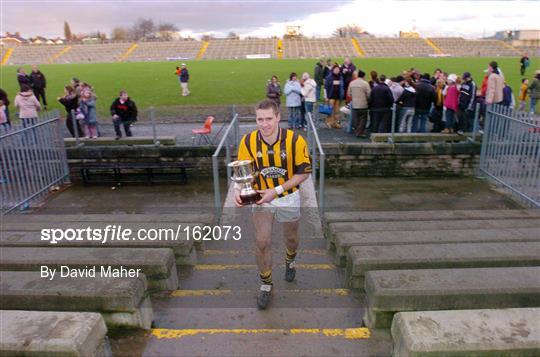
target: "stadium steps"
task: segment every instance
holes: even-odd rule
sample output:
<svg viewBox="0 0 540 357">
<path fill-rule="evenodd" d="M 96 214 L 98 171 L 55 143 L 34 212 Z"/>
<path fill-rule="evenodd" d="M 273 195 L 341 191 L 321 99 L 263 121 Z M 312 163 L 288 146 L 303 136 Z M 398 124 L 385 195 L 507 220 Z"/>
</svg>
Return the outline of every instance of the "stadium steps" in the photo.
<svg viewBox="0 0 540 357">
<path fill-rule="evenodd" d="M 351 38 L 351 40 L 352 44 L 356 51 L 360 58 L 361 57 L 365 57 L 365 53 L 361 47 L 359 41 L 355 38 Z"/>
<path fill-rule="evenodd" d="M 431 47 L 432 47 L 437 54 L 442 55 L 444 54 L 444 52 L 428 38 L 424 38 L 424 41 Z"/>
<path fill-rule="evenodd" d="M 204 251 L 199 252 L 197 266 L 179 272 L 180 290 L 153 295 L 152 299 L 155 315 L 155 328 L 150 331 L 143 356 L 278 356 L 389 355 L 391 351 L 389 331 L 372 331 L 362 326 L 361 317 L 365 303 L 363 294 L 343 288 L 345 281 L 342 269 L 333 265 L 322 236 L 313 234 L 315 230 L 321 230 L 319 218 L 311 212 L 304 212 L 301 219 L 301 238 L 297 261 L 299 265 L 296 280 L 290 284 L 284 280 L 284 259 L 285 249 L 279 224 L 274 227 L 272 240 L 274 297 L 268 309 L 261 311 L 256 308 L 256 298 L 260 283 L 253 253 L 254 235 L 249 208 L 230 208 L 230 194 L 220 224 L 240 225 L 242 229 L 242 240 L 208 242 Z M 306 191 L 303 187 L 302 192 L 305 198 Z"/>
<path fill-rule="evenodd" d="M 202 59 L 210 43 L 207 41 L 203 41 L 203 42 L 199 51 L 196 58 L 198 60 Z"/>
<path fill-rule="evenodd" d="M 2 66 L 7 64 L 14 50 L 13 48 L 8 48 L 4 54 L 2 58 L 1 64 Z"/>
<path fill-rule="evenodd" d="M 72 48 L 73 47 L 68 45 L 58 52 L 56 53 L 48 59 L 48 63 L 53 63 L 62 56 L 68 52 L 72 49 Z"/>
<path fill-rule="evenodd" d="M 120 61 L 121 62 L 126 60 L 131 54 L 131 53 L 137 49 L 139 45 L 137 43 L 133 43 L 123 54 L 119 56 L 118 61 Z"/>
</svg>

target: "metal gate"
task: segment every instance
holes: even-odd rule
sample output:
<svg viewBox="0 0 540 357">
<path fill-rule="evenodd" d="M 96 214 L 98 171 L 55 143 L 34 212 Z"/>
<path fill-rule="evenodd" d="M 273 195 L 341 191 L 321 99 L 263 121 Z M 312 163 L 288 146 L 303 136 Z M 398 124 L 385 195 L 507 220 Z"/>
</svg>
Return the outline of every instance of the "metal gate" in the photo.
<svg viewBox="0 0 540 357">
<path fill-rule="evenodd" d="M 524 202 L 534 207 L 540 207 L 540 118 L 528 113 L 516 111 L 507 107 L 494 105 L 487 108 L 486 121 L 481 150 L 480 171 L 492 180 L 508 189 Z"/>
<path fill-rule="evenodd" d="M 69 172 L 63 138 L 59 111 L 55 110 L 44 114 L 35 119 L 26 119 L 22 125 L 15 125 L 10 128 L 0 128 L 0 191 L 1 195 L 0 206 L 0 216 L 17 209 L 24 210 L 32 204 L 42 200 L 48 193 L 51 188 L 69 182 Z"/>
</svg>

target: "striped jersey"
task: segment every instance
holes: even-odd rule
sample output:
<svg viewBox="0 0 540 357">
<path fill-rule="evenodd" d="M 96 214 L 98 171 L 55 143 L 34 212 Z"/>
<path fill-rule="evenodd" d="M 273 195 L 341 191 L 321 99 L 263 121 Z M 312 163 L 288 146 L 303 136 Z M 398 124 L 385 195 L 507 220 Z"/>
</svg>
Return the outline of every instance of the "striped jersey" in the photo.
<svg viewBox="0 0 540 357">
<path fill-rule="evenodd" d="M 312 172 L 311 162 L 309 157 L 307 144 L 304 138 L 291 130 L 280 128 L 277 139 L 273 144 L 269 144 L 264 141 L 259 131 L 257 130 L 243 136 L 238 149 L 238 160 L 252 160 L 254 168 L 259 174 L 254 185 L 255 189 L 262 190 L 270 188 L 274 188 L 284 183 L 296 174 L 303 174 Z M 280 197 L 291 193 L 299 189 L 298 185 L 284 192 Z"/>
</svg>

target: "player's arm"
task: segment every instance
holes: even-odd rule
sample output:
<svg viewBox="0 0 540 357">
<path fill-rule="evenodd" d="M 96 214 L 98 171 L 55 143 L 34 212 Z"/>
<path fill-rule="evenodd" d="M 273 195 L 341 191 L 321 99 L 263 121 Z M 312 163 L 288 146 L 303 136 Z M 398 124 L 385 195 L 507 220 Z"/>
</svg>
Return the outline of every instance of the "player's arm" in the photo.
<svg viewBox="0 0 540 357">
<path fill-rule="evenodd" d="M 251 156 L 250 155 L 245 142 L 246 140 L 246 136 L 243 136 L 239 144 L 237 160 L 241 161 L 242 160 L 252 160 Z M 243 204 L 240 198 L 240 185 L 239 185 L 235 183 L 233 187 L 234 187 L 234 198 L 235 204 L 238 208 L 243 206 Z"/>
</svg>

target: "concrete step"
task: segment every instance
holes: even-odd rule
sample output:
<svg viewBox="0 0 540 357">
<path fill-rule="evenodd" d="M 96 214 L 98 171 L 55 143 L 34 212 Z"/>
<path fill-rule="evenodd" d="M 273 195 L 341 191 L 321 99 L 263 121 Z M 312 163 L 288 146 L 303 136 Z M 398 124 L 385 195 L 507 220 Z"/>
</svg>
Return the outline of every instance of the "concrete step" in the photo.
<svg viewBox="0 0 540 357">
<path fill-rule="evenodd" d="M 7 356 L 112 356 L 109 344 L 106 337 L 107 329 L 104 321 L 101 315 L 97 313 L 81 312 L 55 312 L 14 310 L 12 311 L 0 311 L 0 355 Z"/>
<path fill-rule="evenodd" d="M 101 137 L 94 139 L 90 139 L 80 138 L 79 141 L 86 146 L 118 146 L 141 145 L 154 145 L 153 137 L 137 137 L 126 137 L 116 140 L 112 137 Z M 161 145 L 176 145 L 176 138 L 173 136 L 158 136 L 157 139 Z M 64 138 L 64 145 L 67 147 L 71 147 L 76 146 L 76 138 Z"/>
<path fill-rule="evenodd" d="M 499 309 L 415 312 L 403 312 L 395 315 L 391 330 L 394 342 L 393 357 L 422 356 L 454 356 L 458 357 L 479 356 L 540 356 L 540 308 L 524 308 L 522 309 Z"/>
<path fill-rule="evenodd" d="M 0 310 L 21 310 L 30 309 L 44 311 L 63 311 L 100 312 L 109 328 L 135 328 L 150 329 L 153 319 L 153 311 L 147 291 L 146 277 L 142 274 L 137 278 L 84 278 L 56 277 L 52 280 L 41 277 L 39 272 L 25 272 L 1 271 L 0 276 Z"/>
<path fill-rule="evenodd" d="M 507 209 L 509 210 L 451 210 L 409 211 L 332 211 L 324 213 L 324 220 L 326 224 L 338 222 L 359 222 L 402 221 L 422 221 L 445 220 L 473 220 L 486 219 L 490 220 L 503 219 L 540 218 L 540 210 L 531 209 L 527 210 Z"/>
<path fill-rule="evenodd" d="M 537 228 L 540 235 L 540 219 L 505 219 L 501 220 L 466 220 L 444 221 L 419 221 L 373 222 L 347 222 L 333 223 L 329 224 L 329 232 L 333 235 L 339 232 L 361 232 L 384 231 L 434 231 L 454 229 L 489 229 L 512 228 Z"/>
<path fill-rule="evenodd" d="M 188 222 L 180 222 L 176 223 L 166 222 L 127 222 L 123 223 L 107 222 L 98 221 L 94 222 L 85 222 L 81 216 L 81 220 L 74 222 L 25 222 L 23 218 L 17 222 L 2 222 L 2 231 L 12 231 L 21 232 L 36 231 L 41 232 L 46 229 L 49 230 L 55 229 L 68 230 L 85 230 L 89 228 L 92 230 L 99 230 L 104 231 L 108 226 L 110 231 L 118 232 L 122 230 L 130 229 L 134 232 L 141 230 L 171 229 L 176 233 L 178 229 L 178 236 L 185 236 L 184 228 L 189 227 L 202 226 L 201 221 L 192 223 Z"/>
<path fill-rule="evenodd" d="M 109 237 L 106 241 L 102 240 L 90 240 L 86 239 L 86 233 L 80 236 L 84 239 L 78 240 L 57 240 L 55 244 L 51 244 L 51 240 L 42 240 L 42 232 L 34 231 L 24 231 L 20 232 L 4 231 L 0 237 L 0 247 L 82 247 L 105 248 L 115 247 L 140 248 L 169 248 L 173 251 L 177 265 L 196 265 L 197 257 L 194 247 L 194 240 L 187 240 L 186 235 L 182 232 L 178 232 L 178 239 L 175 238 L 176 233 L 173 229 L 169 235 L 163 230 L 162 240 L 142 240 L 136 239 L 136 233 L 134 233 L 133 238 L 129 240 L 111 240 Z"/>
<path fill-rule="evenodd" d="M 199 214 L 188 213 L 168 214 L 128 214 L 124 213 L 106 214 L 37 214 L 30 214 L 8 215 L 3 217 L 3 223 L 10 223 L 25 222 L 30 223 L 43 222 L 47 223 L 70 222 L 97 222 L 118 224 L 121 223 L 151 223 L 164 222 L 175 223 L 179 222 L 186 223 L 208 224 L 212 223 L 214 218 L 213 214 L 207 214 L 203 213 Z"/>
<path fill-rule="evenodd" d="M 540 306 L 540 267 L 513 267 L 505 268 L 435 269 L 371 271 L 366 273 L 365 282 L 365 288 L 368 305 L 364 318 L 364 323 L 371 328 L 387 328 L 391 326 L 393 316 L 396 312 L 409 311 L 474 309 L 493 308 L 532 307 Z"/>
<path fill-rule="evenodd" d="M 514 242 L 510 243 L 467 243 L 445 244 L 422 244 L 375 246 L 358 246 L 349 248 L 347 264 L 347 275 L 349 279 L 349 286 L 362 289 L 364 285 L 364 276 L 367 271 L 382 270 L 427 269 L 460 268 L 530 266 L 540 265 L 540 245 L 536 242 Z"/>
<path fill-rule="evenodd" d="M 228 289 L 194 290 L 178 290 L 168 293 L 154 294 L 151 298 L 157 308 L 199 308 L 203 306 L 206 308 L 253 308 L 256 303 L 256 298 L 258 294 L 258 286 L 252 286 L 252 290 Z M 348 289 L 338 288 L 330 288 L 300 289 L 292 287 L 283 286 L 281 289 L 276 287 L 271 306 L 273 308 L 319 308 L 323 307 L 330 308 L 359 308 L 365 306 L 364 295 Z"/>
<path fill-rule="evenodd" d="M 270 307 L 265 310 L 258 310 L 255 302 L 248 307 L 214 308 L 200 307 L 196 308 L 192 307 L 183 308 L 179 307 L 171 307 L 165 308 L 156 306 L 155 313 L 155 328 L 180 329 L 202 329 L 213 328 L 234 329 L 251 328 L 256 329 L 301 328 L 349 328 L 362 326 L 362 309 L 350 308 L 320 307 L 316 308 L 298 307 Z M 211 315 L 214 319 L 208 319 Z"/>
<path fill-rule="evenodd" d="M 393 135 L 389 133 L 374 133 L 370 135 L 371 142 L 381 142 L 386 143 L 392 136 L 395 143 L 424 142 L 422 143 L 445 142 L 449 142 L 466 141 L 471 134 L 466 132 L 464 135 L 457 134 L 435 133 L 394 133 Z M 477 135 L 477 139 L 482 137 L 481 135 Z"/>
<path fill-rule="evenodd" d="M 240 264 L 253 264 L 255 261 L 254 249 L 207 249 L 198 253 L 198 263 L 203 264 L 227 264 L 231 263 Z M 298 263 L 325 264 L 332 263 L 332 257 L 326 249 L 317 249 L 298 249 L 296 260 Z M 285 248 L 281 249 L 273 249 L 272 260 L 277 263 L 277 262 L 284 261 L 286 255 Z"/>
<path fill-rule="evenodd" d="M 51 269 L 57 269 L 55 274 L 60 274 L 60 266 L 66 266 L 72 269 L 88 269 L 95 268 L 96 276 L 107 277 L 105 273 L 112 272 L 119 272 L 123 267 L 123 277 L 133 277 L 126 274 L 130 272 L 134 274 L 138 272 L 146 275 L 149 290 L 175 290 L 179 287 L 174 255 L 171 249 L 161 248 L 147 248 L 143 249 L 133 248 L 31 248 L 3 247 L 2 252 L 2 258 L 0 262 L 0 271 L 40 271 L 47 267 Z"/>
<path fill-rule="evenodd" d="M 259 273 L 256 265 L 243 265 L 236 267 L 228 265 L 216 265 L 211 266 L 215 269 L 198 269 L 199 267 L 189 267 L 178 270 L 179 277 L 182 289 L 202 289 L 206 290 L 221 289 L 238 289 L 245 290 L 258 289 L 260 285 Z M 317 269 L 305 269 L 301 266 L 297 267 L 296 279 L 292 282 L 285 282 L 284 277 L 285 270 L 280 261 L 280 265 L 273 268 L 273 282 L 274 286 L 278 291 L 287 287 L 298 289 L 329 288 L 344 288 L 345 273 L 344 269 L 338 268 L 331 264 L 326 264 Z"/>
<path fill-rule="evenodd" d="M 404 231 L 356 232 L 344 232 L 336 233 L 335 238 L 335 263 L 341 266 L 345 266 L 347 254 L 350 247 L 355 246 L 378 245 L 413 244 L 432 244 L 455 243 L 511 242 L 540 241 L 540 232 L 538 228 L 514 228 L 510 229 L 487 229 L 424 231 Z"/>
<path fill-rule="evenodd" d="M 391 339 L 387 331 L 370 331 L 362 327 L 329 329 L 312 329 L 303 326 L 299 328 L 289 329 L 285 328 L 271 329 L 267 328 L 257 329 L 246 328 L 232 329 L 154 329 L 147 343 L 143 356 L 204 356 L 208 357 L 243 356 L 261 357 L 266 356 L 310 356 L 317 357 L 340 356 L 390 356 L 392 348 Z"/>
</svg>

